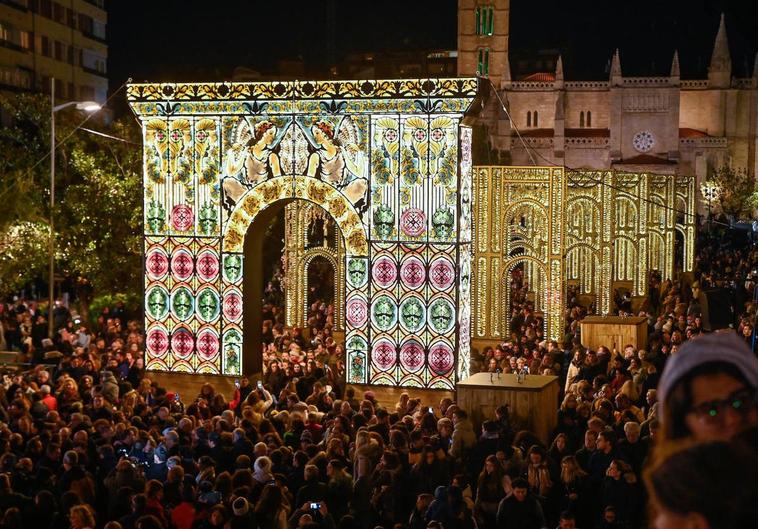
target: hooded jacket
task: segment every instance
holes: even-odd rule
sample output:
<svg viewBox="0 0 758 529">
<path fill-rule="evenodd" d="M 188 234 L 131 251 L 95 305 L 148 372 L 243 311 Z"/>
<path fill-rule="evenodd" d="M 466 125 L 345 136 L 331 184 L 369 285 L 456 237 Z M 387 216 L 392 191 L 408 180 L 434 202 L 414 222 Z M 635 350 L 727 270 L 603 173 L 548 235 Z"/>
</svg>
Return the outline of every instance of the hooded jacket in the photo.
<svg viewBox="0 0 758 529">
<path fill-rule="evenodd" d="M 477 437 L 474 432 L 472 423 L 467 419 L 461 419 L 455 424 L 452 436 L 452 442 L 449 451 L 450 456 L 457 459 L 462 458 L 465 452 L 471 449 L 477 443 Z"/>
</svg>

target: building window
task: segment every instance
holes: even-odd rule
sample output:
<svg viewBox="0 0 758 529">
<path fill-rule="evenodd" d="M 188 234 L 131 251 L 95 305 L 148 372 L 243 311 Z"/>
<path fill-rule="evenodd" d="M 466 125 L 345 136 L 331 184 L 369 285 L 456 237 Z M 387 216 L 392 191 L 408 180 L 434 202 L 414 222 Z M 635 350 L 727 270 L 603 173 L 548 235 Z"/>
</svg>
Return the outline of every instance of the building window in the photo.
<svg viewBox="0 0 758 529">
<path fill-rule="evenodd" d="M 91 50 L 82 50 L 81 63 L 82 68 L 92 73 L 99 73 L 106 74 L 106 58 Z"/>
<path fill-rule="evenodd" d="M 57 22 L 61 23 L 65 23 L 65 8 L 60 4 L 54 1 L 52 5 L 53 11 L 53 19 Z"/>
<path fill-rule="evenodd" d="M 52 4 L 51 0 L 40 0 L 38 8 L 39 13 L 43 16 L 48 18 L 52 18 Z"/>
<path fill-rule="evenodd" d="M 479 48 L 478 53 L 477 74 L 481 76 L 487 77 L 489 74 L 489 48 Z"/>
<path fill-rule="evenodd" d="M 579 124 L 580 128 L 584 128 L 585 124 L 585 116 L 584 111 L 581 111 L 580 114 Z"/>
<path fill-rule="evenodd" d="M 52 57 L 52 51 L 49 37 L 42 35 L 40 41 L 40 51 L 43 56 L 48 57 Z"/>
<path fill-rule="evenodd" d="M 93 20 L 93 35 L 98 38 L 104 40 L 106 39 L 106 24 L 102 22 L 97 20 Z"/>
<path fill-rule="evenodd" d="M 526 125 L 527 127 L 531 127 L 531 111 L 527 111 Z"/>
<path fill-rule="evenodd" d="M 59 41 L 55 41 L 54 44 L 54 51 L 55 59 L 61 61 L 65 60 L 64 59 L 64 50 L 65 44 Z"/>
<path fill-rule="evenodd" d="M 93 35 L 93 18 L 86 15 L 80 13 L 78 17 L 78 27 L 81 32 L 86 35 Z"/>
<path fill-rule="evenodd" d="M 22 50 L 31 50 L 31 34 L 27 31 L 21 30 L 3 21 L 0 21 L 0 44 L 13 49 Z"/>
<path fill-rule="evenodd" d="M 587 127 L 592 127 L 592 116 L 591 111 L 587 111 L 587 116 L 586 123 Z"/>
<path fill-rule="evenodd" d="M 533 125 L 534 127 L 538 127 L 538 112 L 535 110 L 533 113 Z"/>
<path fill-rule="evenodd" d="M 475 9 L 475 24 L 476 34 L 482 36 L 491 36 L 494 32 L 494 7 L 490 5 L 478 6 Z"/>
</svg>

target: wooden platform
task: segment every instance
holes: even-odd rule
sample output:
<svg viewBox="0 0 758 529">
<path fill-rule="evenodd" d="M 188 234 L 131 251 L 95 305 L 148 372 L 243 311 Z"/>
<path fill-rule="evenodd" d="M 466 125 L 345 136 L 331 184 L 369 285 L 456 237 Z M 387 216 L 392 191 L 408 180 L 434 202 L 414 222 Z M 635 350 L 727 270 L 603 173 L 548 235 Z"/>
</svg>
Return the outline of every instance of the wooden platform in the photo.
<svg viewBox="0 0 758 529">
<path fill-rule="evenodd" d="M 158 382 L 160 386 L 171 392 L 178 392 L 185 404 L 197 397 L 203 384 L 208 383 L 212 384 L 218 393 L 223 394 L 229 401 L 233 397 L 235 389 L 234 382 L 238 377 L 191 375 L 179 373 L 149 372 L 145 375 L 151 380 Z M 447 397 L 454 399 L 456 394 L 451 391 L 408 388 L 385 386 L 351 385 L 355 390 L 356 398 L 361 399 L 366 391 L 372 391 L 380 404 L 392 410 L 403 392 L 407 392 L 411 398 L 420 398 L 423 406 L 438 406 L 441 399 Z M 249 378 L 253 383 L 261 377 L 254 375 Z"/>
<path fill-rule="evenodd" d="M 468 412 L 477 432 L 483 421 L 495 417 L 495 411 L 498 406 L 505 404 L 509 405 L 511 420 L 516 424 L 533 432 L 548 445 L 550 441 L 549 436 L 557 424 L 557 417 L 559 386 L 557 376 L 528 375 L 520 382 L 515 374 L 505 374 L 477 373 L 460 382 L 457 387 L 458 404 Z"/>
</svg>

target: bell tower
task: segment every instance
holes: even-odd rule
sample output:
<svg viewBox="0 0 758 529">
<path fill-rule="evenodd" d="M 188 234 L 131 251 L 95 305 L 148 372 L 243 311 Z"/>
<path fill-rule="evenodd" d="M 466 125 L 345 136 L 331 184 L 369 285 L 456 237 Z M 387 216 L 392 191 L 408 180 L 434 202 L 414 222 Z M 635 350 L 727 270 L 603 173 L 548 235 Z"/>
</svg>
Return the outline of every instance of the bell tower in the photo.
<svg viewBox="0 0 758 529">
<path fill-rule="evenodd" d="M 479 76 L 488 77 L 497 88 L 501 88 L 501 83 L 510 79 L 508 58 L 509 16 L 510 0 L 458 0 L 458 49 L 457 68 L 459 76 Z"/>
</svg>

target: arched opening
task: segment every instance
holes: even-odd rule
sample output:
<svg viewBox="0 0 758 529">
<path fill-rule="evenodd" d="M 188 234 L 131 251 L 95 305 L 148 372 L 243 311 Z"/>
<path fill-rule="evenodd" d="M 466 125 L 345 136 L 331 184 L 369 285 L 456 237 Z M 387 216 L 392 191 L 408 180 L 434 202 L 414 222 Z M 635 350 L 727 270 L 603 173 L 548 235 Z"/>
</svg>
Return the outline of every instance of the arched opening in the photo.
<svg viewBox="0 0 758 529">
<path fill-rule="evenodd" d="M 547 279 L 544 268 L 533 259 L 526 258 L 516 259 L 510 266 L 506 266 L 505 273 L 503 277 L 505 296 L 505 309 L 508 320 L 508 332 L 510 336 L 519 340 L 525 335 L 532 341 L 537 336 L 540 340 L 544 337 L 546 329 L 545 313 L 547 302 Z"/>
<path fill-rule="evenodd" d="M 339 277 L 336 263 L 321 255 L 309 256 L 294 254 L 294 247 L 301 253 L 318 248 L 342 247 L 341 231 L 332 217 L 318 205 L 302 199 L 284 199 L 275 202 L 258 213 L 247 229 L 244 242 L 243 317 L 243 369 L 245 374 L 261 373 L 264 337 L 274 325 L 281 324 L 287 327 L 303 327 L 304 336 L 308 339 L 311 329 L 319 330 L 334 324 Z M 308 221 L 301 222 L 285 214 L 291 204 L 306 205 L 321 212 Z M 300 295 L 295 297 L 287 295 L 293 290 L 298 290 Z M 300 307 L 291 306 L 295 303 L 303 303 Z M 344 260 L 344 249 L 339 257 Z"/>
<path fill-rule="evenodd" d="M 674 244 L 674 270 L 684 270 L 684 252 L 685 240 L 684 235 L 681 229 L 677 227 L 674 232 L 675 239 Z"/>
<path fill-rule="evenodd" d="M 324 256 L 319 255 L 308 261 L 306 274 L 307 288 L 306 313 L 308 326 L 312 328 L 320 328 L 334 324 L 334 318 L 333 309 L 335 305 L 335 290 L 337 271 L 333 263 Z"/>
</svg>

